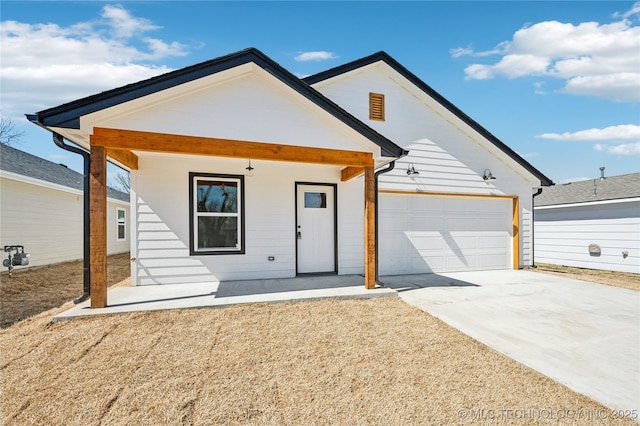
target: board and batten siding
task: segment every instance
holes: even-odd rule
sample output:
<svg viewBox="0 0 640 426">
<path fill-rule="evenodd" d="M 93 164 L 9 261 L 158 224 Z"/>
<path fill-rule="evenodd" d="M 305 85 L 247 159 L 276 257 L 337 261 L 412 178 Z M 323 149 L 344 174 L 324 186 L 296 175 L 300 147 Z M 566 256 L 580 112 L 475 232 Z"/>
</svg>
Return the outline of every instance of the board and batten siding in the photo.
<svg viewBox="0 0 640 426">
<path fill-rule="evenodd" d="M 519 216 L 520 231 L 519 266 L 532 266 L 532 222 L 530 218 L 532 209 L 532 188 L 540 184 L 531 177 L 525 177 L 511 159 L 448 111 L 385 64 L 380 63 L 314 84 L 316 89 L 380 133 L 409 151 L 409 155 L 397 161 L 394 170 L 379 177 L 379 190 L 390 191 L 423 193 L 518 196 L 520 209 Z M 385 104 L 385 121 L 369 120 L 369 92 L 384 94 Z M 484 181 L 482 176 L 485 169 L 490 169 L 496 180 Z M 406 171 L 411 165 L 420 175 L 409 177 Z"/>
<path fill-rule="evenodd" d="M 23 245 L 30 256 L 29 266 L 40 266 L 81 259 L 83 255 L 83 195 L 82 191 L 29 178 L 24 178 L 20 175 L 2 172 L 0 202 L 0 245 Z M 122 201 L 108 198 L 107 225 L 108 232 L 107 245 L 108 254 L 114 254 L 128 252 L 130 247 L 129 234 L 129 204 Z M 126 209 L 127 234 L 126 240 L 117 241 L 116 212 L 117 208 Z"/>
<path fill-rule="evenodd" d="M 627 202 L 603 202 L 586 205 L 554 206 L 536 207 L 535 212 L 535 262 L 634 273 L 640 273 L 640 200 Z M 599 256 L 589 254 L 589 244 L 597 244 L 602 249 Z M 626 258 L 622 252 L 627 252 Z"/>
<path fill-rule="evenodd" d="M 245 176 L 245 254 L 190 255 L 189 214 L 189 172 L 235 175 L 244 175 L 248 160 L 197 156 L 154 154 L 140 154 L 139 169 L 131 173 L 132 216 L 138 218 L 137 229 L 132 238 L 131 256 L 137 258 L 133 265 L 132 278 L 134 285 L 169 284 L 296 277 L 295 183 L 300 182 L 337 184 L 338 210 L 338 274 L 359 274 L 363 272 L 364 256 L 363 219 L 364 213 L 363 180 L 357 178 L 347 182 L 340 182 L 340 167 L 265 161 L 252 161 L 254 176 Z"/>
</svg>

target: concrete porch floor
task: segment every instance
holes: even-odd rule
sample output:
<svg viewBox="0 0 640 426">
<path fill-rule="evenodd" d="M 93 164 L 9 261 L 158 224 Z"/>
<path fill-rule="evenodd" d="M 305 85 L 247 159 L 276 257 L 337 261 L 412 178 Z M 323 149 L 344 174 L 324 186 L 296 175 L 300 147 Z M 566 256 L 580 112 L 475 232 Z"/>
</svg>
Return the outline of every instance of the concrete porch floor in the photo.
<svg viewBox="0 0 640 426">
<path fill-rule="evenodd" d="M 234 281 L 216 283 L 172 284 L 119 287 L 109 289 L 107 298 L 108 304 L 107 308 L 91 309 L 88 300 L 54 317 L 54 321 L 89 316 L 133 312 L 188 308 L 219 307 L 250 303 L 271 303 L 326 299 L 349 299 L 383 297 L 397 297 L 399 293 L 389 288 L 365 289 L 363 276 L 358 275 L 320 275 L 281 279 Z"/>
</svg>

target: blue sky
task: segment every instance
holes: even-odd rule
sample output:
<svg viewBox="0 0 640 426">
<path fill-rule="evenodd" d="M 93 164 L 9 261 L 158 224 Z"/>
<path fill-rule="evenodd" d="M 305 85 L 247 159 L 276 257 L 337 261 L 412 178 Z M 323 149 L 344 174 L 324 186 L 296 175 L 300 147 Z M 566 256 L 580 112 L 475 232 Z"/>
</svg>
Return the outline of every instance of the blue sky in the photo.
<svg viewBox="0 0 640 426">
<path fill-rule="evenodd" d="M 250 47 L 256 47 L 299 77 L 314 74 L 384 49 L 394 58 L 556 182 L 598 177 L 600 166 L 605 166 L 607 176 L 640 172 L 640 2 L 593 1 L 407 2 L 306 2 L 123 1 L 119 2 L 27 1 L 1 1 L 1 116 L 11 118 L 25 134 L 19 148 L 81 171 L 81 159 L 54 146 L 50 134 L 25 121 L 23 113 L 30 113 Z"/>
</svg>

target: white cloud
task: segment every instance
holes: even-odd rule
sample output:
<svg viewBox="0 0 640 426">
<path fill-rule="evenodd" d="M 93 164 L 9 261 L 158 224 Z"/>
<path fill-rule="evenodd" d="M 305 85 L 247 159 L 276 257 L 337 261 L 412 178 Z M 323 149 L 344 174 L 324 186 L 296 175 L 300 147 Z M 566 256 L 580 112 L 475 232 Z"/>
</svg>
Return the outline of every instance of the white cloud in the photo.
<svg viewBox="0 0 640 426">
<path fill-rule="evenodd" d="M 34 24 L 12 21 L 0 21 L 0 46 L 1 50 L 0 81 L 2 92 L 2 115 L 23 120 L 23 114 L 34 112 L 85 96 L 148 78 L 171 71 L 169 67 L 153 64 L 149 62 L 169 57 L 186 55 L 186 46 L 176 42 L 167 42 L 157 38 L 148 37 L 145 33 L 161 28 L 147 19 L 133 17 L 124 7 L 107 5 L 103 7 L 101 16 L 91 21 L 81 22 L 65 27 L 54 24 Z"/>
<path fill-rule="evenodd" d="M 333 59 L 338 58 L 334 53 L 326 51 L 311 51 L 309 52 L 303 52 L 294 57 L 295 60 L 300 62 L 311 61 L 321 61 Z"/>
<path fill-rule="evenodd" d="M 640 126 L 636 125 L 617 125 L 601 129 L 595 128 L 588 129 L 575 132 L 553 133 L 547 133 L 536 135 L 536 138 L 564 141 L 583 141 L 587 142 L 600 141 L 615 141 L 636 140 L 640 140 Z"/>
<path fill-rule="evenodd" d="M 595 144 L 594 149 L 598 151 L 602 151 L 610 154 L 622 156 L 640 156 L 640 141 L 635 143 L 623 144 L 612 146 L 605 145 L 601 144 Z"/>
<path fill-rule="evenodd" d="M 475 52 L 469 48 L 450 49 L 450 53 L 455 58 L 467 55 L 475 57 L 501 55 L 500 59 L 490 64 L 471 64 L 465 70 L 468 79 L 488 79 L 500 76 L 514 78 L 532 75 L 558 78 L 566 81 L 564 92 L 577 95 L 593 96 L 623 102 L 640 102 L 640 27 L 630 19 L 640 14 L 640 1 L 627 12 L 615 15 L 617 21 L 606 24 L 587 22 L 575 25 L 556 21 L 546 21 L 523 27 L 514 34 L 511 40 L 500 43 L 492 50 L 481 52 Z"/>
</svg>

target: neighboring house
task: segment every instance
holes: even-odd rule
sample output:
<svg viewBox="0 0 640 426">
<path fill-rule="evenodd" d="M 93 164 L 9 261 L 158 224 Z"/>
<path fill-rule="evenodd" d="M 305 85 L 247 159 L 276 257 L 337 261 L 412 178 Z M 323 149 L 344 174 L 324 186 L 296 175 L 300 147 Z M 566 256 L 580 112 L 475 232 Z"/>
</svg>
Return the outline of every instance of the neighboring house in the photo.
<svg viewBox="0 0 640 426">
<path fill-rule="evenodd" d="M 553 183 L 543 174 L 383 52 L 301 80 L 256 49 L 249 49 L 27 116 L 33 122 L 91 151 L 92 213 L 99 217 L 104 199 L 104 166 L 106 157 L 131 171 L 133 283 L 140 285 L 290 277 L 307 273 L 364 274 L 365 287 L 374 288 L 378 265 L 380 275 L 523 267 L 532 264 L 532 195 L 534 188 Z M 105 304 L 101 220 L 92 221 L 92 304 L 96 308 Z M 376 198 L 381 206 L 376 217 Z"/>
<path fill-rule="evenodd" d="M 635 273 L 640 273 L 640 173 L 629 174 L 569 183 L 545 188 L 541 194 L 535 198 L 535 262 Z"/>
<path fill-rule="evenodd" d="M 0 246 L 11 245 L 23 245 L 30 256 L 29 266 L 37 266 L 82 259 L 83 255 L 83 175 L 62 165 L 52 162 L 0 143 Z M 130 248 L 129 227 L 129 195 L 109 188 L 107 203 L 107 245 L 109 254 L 128 252 Z"/>
</svg>

